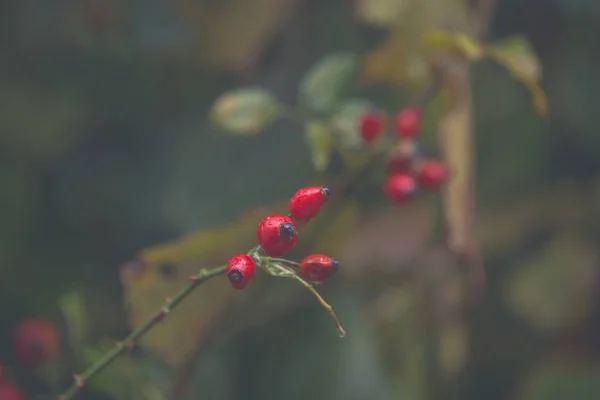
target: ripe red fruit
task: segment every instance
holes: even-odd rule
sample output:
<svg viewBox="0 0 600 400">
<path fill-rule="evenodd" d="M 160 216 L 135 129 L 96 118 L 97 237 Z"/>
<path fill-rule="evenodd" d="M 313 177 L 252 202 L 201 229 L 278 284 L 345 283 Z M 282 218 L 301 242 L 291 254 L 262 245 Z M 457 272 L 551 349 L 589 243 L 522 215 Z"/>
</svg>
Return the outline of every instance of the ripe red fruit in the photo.
<svg viewBox="0 0 600 400">
<path fill-rule="evenodd" d="M 305 257 L 300 264 L 299 271 L 300 275 L 305 278 L 305 279 L 314 283 L 321 283 L 323 282 L 338 270 L 340 265 L 339 260 L 320 254 L 315 254 Z"/>
<path fill-rule="evenodd" d="M 226 273 L 233 288 L 237 290 L 244 289 L 254 275 L 255 269 L 255 263 L 253 259 L 247 255 L 237 255 L 230 259 L 227 265 Z"/>
<path fill-rule="evenodd" d="M 0 400 L 24 400 L 25 398 L 24 392 L 20 388 L 13 384 L 9 382 L 2 382 L 0 385 Z"/>
<path fill-rule="evenodd" d="M 291 218 L 283 215 L 270 215 L 259 222 L 257 232 L 257 240 L 259 244 L 269 256 L 276 257 L 281 257 L 294 248 L 298 240 L 298 230 Z"/>
<path fill-rule="evenodd" d="M 408 173 L 401 172 L 389 176 L 384 185 L 384 190 L 389 199 L 395 202 L 403 203 L 411 200 L 414 196 L 417 190 L 417 183 L 414 177 Z"/>
<path fill-rule="evenodd" d="M 399 137 L 410 138 L 417 136 L 421 128 L 421 112 L 418 108 L 414 107 L 408 107 L 403 109 L 398 112 L 395 118 L 395 126 L 396 132 Z"/>
<path fill-rule="evenodd" d="M 296 192 L 289 202 L 289 211 L 293 218 L 300 222 L 305 223 L 307 222 L 318 214 L 323 206 L 328 200 L 330 196 L 330 192 L 328 188 L 314 186 L 316 187 L 306 187 Z"/>
<path fill-rule="evenodd" d="M 58 333 L 53 324 L 47 321 L 39 319 L 29 319 L 21 322 L 17 325 L 14 334 L 14 343 L 16 355 L 19 361 L 25 366 L 31 368 L 35 368 L 45 363 L 58 355 L 60 351 L 60 341 Z"/>
<path fill-rule="evenodd" d="M 377 112 L 371 112 L 362 116 L 359 123 L 359 132 L 361 136 L 365 143 L 372 143 L 383 131 L 385 127 L 385 121 L 383 115 Z"/>
<path fill-rule="evenodd" d="M 419 149 L 416 141 L 409 139 L 403 139 L 398 142 L 389 155 L 386 164 L 386 173 L 391 174 L 398 172 L 407 172 L 411 170 L 415 160 L 419 155 Z"/>
<path fill-rule="evenodd" d="M 422 162 L 417 169 L 417 179 L 420 186 L 426 189 L 437 189 L 447 180 L 449 173 L 447 165 L 441 161 L 428 159 Z"/>
</svg>

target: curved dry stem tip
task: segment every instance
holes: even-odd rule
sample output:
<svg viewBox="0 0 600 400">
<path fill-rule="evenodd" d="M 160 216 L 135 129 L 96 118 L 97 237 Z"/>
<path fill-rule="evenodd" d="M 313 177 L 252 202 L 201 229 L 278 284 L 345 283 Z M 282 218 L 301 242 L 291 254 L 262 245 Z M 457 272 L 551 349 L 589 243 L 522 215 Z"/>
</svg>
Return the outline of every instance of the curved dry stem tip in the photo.
<svg viewBox="0 0 600 400">
<path fill-rule="evenodd" d="M 335 323 L 338 335 L 341 338 L 345 337 L 346 333 L 344 329 L 338 319 L 333 308 L 327 303 L 313 286 L 302 278 L 294 273 L 292 276 L 304 286 L 316 297 L 319 302 L 329 313 L 334 323 Z"/>
<path fill-rule="evenodd" d="M 80 375 L 76 374 L 72 376 L 76 384 L 76 385 L 80 390 L 84 385 L 84 378 Z"/>
</svg>

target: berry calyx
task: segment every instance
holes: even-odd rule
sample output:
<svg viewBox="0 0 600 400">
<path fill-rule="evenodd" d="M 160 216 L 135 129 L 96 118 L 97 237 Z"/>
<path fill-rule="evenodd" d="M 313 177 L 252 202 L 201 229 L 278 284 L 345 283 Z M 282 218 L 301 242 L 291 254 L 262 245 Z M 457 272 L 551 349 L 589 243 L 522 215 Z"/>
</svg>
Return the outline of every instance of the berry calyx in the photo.
<svg viewBox="0 0 600 400">
<path fill-rule="evenodd" d="M 323 206 L 328 200 L 330 196 L 330 190 L 325 187 L 319 187 L 315 186 L 301 189 L 295 193 L 289 202 L 289 211 L 293 218 L 299 222 L 305 223 L 307 222 L 318 214 Z"/>
<path fill-rule="evenodd" d="M 320 254 L 314 254 L 303 259 L 299 267 L 299 272 L 302 277 L 311 282 L 316 283 L 321 283 L 323 282 L 338 270 L 340 265 L 339 260 Z"/>
<path fill-rule="evenodd" d="M 421 112 L 418 108 L 414 107 L 408 107 L 400 110 L 397 114 L 395 118 L 395 129 L 398 136 L 402 138 L 412 138 L 417 136 L 420 131 L 421 127 Z"/>
<path fill-rule="evenodd" d="M 47 321 L 38 319 L 29 319 L 19 323 L 16 328 L 14 334 L 14 343 L 16 355 L 19 361 L 25 366 L 31 368 L 35 368 L 47 362 L 58 355 L 60 351 L 60 341 L 58 333 L 53 324 Z"/>
<path fill-rule="evenodd" d="M 389 176 L 384 185 L 384 190 L 388 198 L 394 202 L 403 203 L 407 202 L 413 199 L 416 193 L 418 188 L 416 180 L 410 173 L 400 172 Z"/>
<path fill-rule="evenodd" d="M 385 127 L 385 122 L 384 118 L 382 114 L 377 112 L 371 112 L 362 116 L 359 123 L 359 132 L 364 142 L 368 144 L 373 142 L 376 138 L 380 136 L 383 131 Z"/>
<path fill-rule="evenodd" d="M 437 189 L 445 183 L 449 175 L 449 171 L 446 164 L 437 160 L 428 159 L 423 161 L 417 168 L 417 179 L 420 186 L 426 189 Z"/>
<path fill-rule="evenodd" d="M 230 259 L 228 262 L 226 270 L 226 274 L 233 288 L 237 290 L 244 289 L 253 277 L 255 270 L 255 262 L 249 255 L 237 255 Z"/>
<path fill-rule="evenodd" d="M 411 139 L 401 139 L 388 156 L 386 163 L 386 173 L 391 174 L 398 172 L 407 172 L 411 170 L 415 160 L 419 157 L 419 147 L 415 140 Z"/>
<path fill-rule="evenodd" d="M 24 400 L 25 398 L 24 392 L 20 388 L 13 384 L 9 382 L 0 382 L 0 400 Z"/>
<path fill-rule="evenodd" d="M 269 256 L 276 257 L 281 257 L 294 248 L 298 240 L 298 230 L 292 219 L 286 216 L 275 214 L 267 217 L 260 221 L 257 230 L 257 240 L 259 244 Z"/>
</svg>

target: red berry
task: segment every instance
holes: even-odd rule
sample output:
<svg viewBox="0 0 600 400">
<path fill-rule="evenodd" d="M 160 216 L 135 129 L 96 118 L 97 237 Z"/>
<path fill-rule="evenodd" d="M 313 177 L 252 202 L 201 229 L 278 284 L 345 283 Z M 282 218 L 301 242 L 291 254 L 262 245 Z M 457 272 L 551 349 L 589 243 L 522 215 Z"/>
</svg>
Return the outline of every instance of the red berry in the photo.
<svg viewBox="0 0 600 400">
<path fill-rule="evenodd" d="M 386 172 L 390 174 L 398 172 L 406 172 L 410 171 L 416 158 L 419 156 L 419 149 L 417 143 L 411 139 L 402 139 L 394 148 L 389 155 L 386 164 Z"/>
<path fill-rule="evenodd" d="M 372 143 L 383 131 L 385 127 L 385 121 L 383 117 L 380 113 L 374 112 L 363 115 L 359 124 L 359 131 L 361 136 L 365 143 Z"/>
<path fill-rule="evenodd" d="M 265 218 L 259 223 L 257 231 L 257 240 L 259 244 L 269 256 L 276 257 L 281 257 L 294 248 L 298 240 L 298 230 L 291 218 L 281 215 L 272 215 Z"/>
<path fill-rule="evenodd" d="M 422 162 L 417 169 L 417 178 L 420 186 L 426 189 L 437 189 L 447 180 L 449 173 L 448 169 L 445 163 L 437 160 L 433 160 L 429 159 Z"/>
<path fill-rule="evenodd" d="M 395 118 L 395 124 L 396 132 L 399 137 L 411 138 L 417 136 L 421 128 L 421 112 L 418 108 L 412 107 L 408 107 L 403 109 L 398 112 Z"/>
<path fill-rule="evenodd" d="M 29 319 L 19 323 L 15 330 L 15 348 L 16 356 L 23 365 L 30 368 L 35 368 L 45 363 L 58 355 L 60 351 L 60 341 L 58 333 L 53 324 L 47 321 L 38 319 Z"/>
<path fill-rule="evenodd" d="M 386 194 L 393 202 L 406 202 L 411 200 L 414 196 L 417 190 L 417 182 L 411 174 L 402 172 L 389 176 L 385 183 L 384 188 Z"/>
<path fill-rule="evenodd" d="M 322 283 L 329 277 L 339 269 L 340 264 L 338 260 L 321 254 L 315 254 L 304 258 L 300 264 L 299 271 L 300 275 L 305 278 L 305 279 L 314 283 Z"/>
<path fill-rule="evenodd" d="M 0 385 L 0 400 L 24 400 L 25 396 L 23 392 L 20 388 L 13 384 L 9 382 L 2 382 Z"/>
<path fill-rule="evenodd" d="M 328 200 L 330 196 L 330 192 L 328 188 L 324 187 L 318 187 L 309 187 L 301 189 L 295 193 L 289 202 L 289 210 L 293 218 L 300 222 L 305 223 L 317 215 L 320 211 L 322 207 Z"/>
<path fill-rule="evenodd" d="M 226 273 L 233 288 L 239 290 L 244 289 L 254 275 L 255 269 L 255 263 L 253 259 L 247 255 L 237 255 L 229 260 L 227 266 Z"/>
</svg>

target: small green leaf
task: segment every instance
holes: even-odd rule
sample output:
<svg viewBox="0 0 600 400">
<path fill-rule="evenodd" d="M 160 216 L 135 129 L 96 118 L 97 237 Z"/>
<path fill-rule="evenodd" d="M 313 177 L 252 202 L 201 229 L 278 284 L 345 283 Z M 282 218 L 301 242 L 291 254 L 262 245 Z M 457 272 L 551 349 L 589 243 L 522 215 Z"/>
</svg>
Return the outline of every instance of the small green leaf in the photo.
<svg viewBox="0 0 600 400">
<path fill-rule="evenodd" d="M 78 291 L 72 290 L 63 295 L 59 300 L 59 306 L 65 318 L 68 331 L 68 338 L 71 345 L 74 350 L 79 350 L 84 342 L 87 334 L 88 323 L 83 298 Z"/>
<path fill-rule="evenodd" d="M 210 119 L 212 124 L 219 128 L 231 134 L 245 136 L 258 134 L 278 116 L 279 112 L 278 102 L 272 94 L 265 90 L 257 87 L 249 87 L 228 92 L 220 96 L 215 102 L 211 110 Z"/>
<path fill-rule="evenodd" d="M 310 121 L 306 127 L 305 136 L 311 156 L 313 166 L 317 172 L 322 172 L 326 170 L 330 163 L 333 144 L 332 136 L 329 127 L 321 121 Z"/>
<path fill-rule="evenodd" d="M 359 131 L 360 119 L 366 114 L 374 110 L 375 108 L 374 104 L 367 100 L 361 99 L 351 99 L 341 104 L 336 110 L 332 117 L 331 122 L 334 129 L 335 137 L 339 142 L 343 149 L 357 150 L 363 148 L 363 141 Z"/>
<path fill-rule="evenodd" d="M 300 97 L 299 102 L 302 107 L 317 113 L 325 113 L 330 112 L 343 95 L 344 91 L 354 79 L 358 66 L 358 58 L 355 54 L 349 53 L 339 53 L 325 57 L 310 69 L 300 84 Z"/>
<path fill-rule="evenodd" d="M 441 30 L 437 30 L 428 34 L 425 38 L 425 45 L 428 49 L 435 50 L 449 50 L 457 52 L 461 54 L 469 60 L 480 60 L 484 55 L 483 48 L 476 40 L 463 33 L 457 33 Z"/>
</svg>

